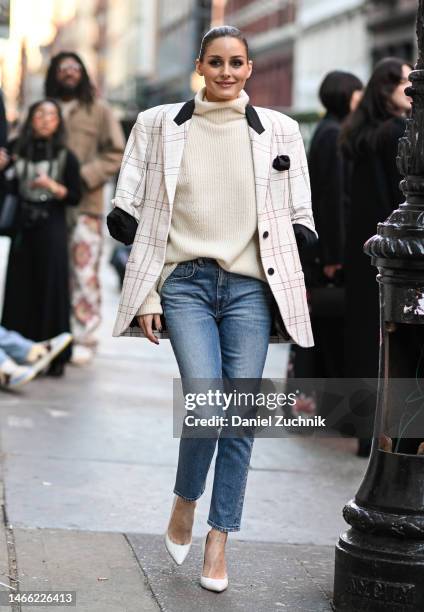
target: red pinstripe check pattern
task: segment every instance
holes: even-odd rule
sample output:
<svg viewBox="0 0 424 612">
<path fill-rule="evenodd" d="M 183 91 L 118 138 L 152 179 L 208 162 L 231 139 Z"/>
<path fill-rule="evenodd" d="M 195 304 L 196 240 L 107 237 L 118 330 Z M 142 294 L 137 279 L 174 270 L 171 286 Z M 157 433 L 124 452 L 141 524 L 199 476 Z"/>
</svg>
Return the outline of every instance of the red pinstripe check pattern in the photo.
<svg viewBox="0 0 424 612">
<path fill-rule="evenodd" d="M 293 341 L 304 347 L 314 346 L 302 270 L 292 224 L 299 223 L 314 231 L 307 163 L 303 142 L 297 122 L 278 112 L 261 108 L 255 108 L 265 130 L 261 135 L 249 126 L 255 174 L 258 218 L 258 230 L 262 263 L 284 324 Z M 173 121 L 183 104 L 162 105 L 140 113 L 130 135 L 126 148 L 113 203 L 135 217 L 138 222 L 138 229 L 127 266 L 118 312 L 113 332 L 114 336 L 143 336 L 142 329 L 129 326 L 137 311 L 159 275 L 163 266 L 175 192 L 182 156 L 191 120 L 179 126 Z M 272 168 L 272 161 L 278 155 L 289 155 L 291 169 L 281 172 Z M 266 239 L 261 236 L 266 231 L 270 234 Z M 268 268 L 273 268 L 274 274 L 267 274 Z M 157 337 L 168 337 L 163 333 L 157 333 Z M 281 337 L 270 341 L 284 341 Z"/>
</svg>

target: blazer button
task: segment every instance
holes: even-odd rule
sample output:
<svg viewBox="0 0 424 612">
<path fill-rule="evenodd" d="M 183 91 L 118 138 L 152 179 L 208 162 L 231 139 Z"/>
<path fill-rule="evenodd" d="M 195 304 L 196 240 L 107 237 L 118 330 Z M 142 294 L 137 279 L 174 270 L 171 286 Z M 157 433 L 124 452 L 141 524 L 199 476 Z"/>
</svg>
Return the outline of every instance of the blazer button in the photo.
<svg viewBox="0 0 424 612">
<path fill-rule="evenodd" d="M 267 272 L 268 272 L 269 275 L 273 275 L 274 273 L 274 269 L 272 268 L 268 268 Z"/>
<path fill-rule="evenodd" d="M 269 236 L 269 232 L 267 231 L 266 230 L 263 234 L 263 238 L 265 239 Z"/>
</svg>

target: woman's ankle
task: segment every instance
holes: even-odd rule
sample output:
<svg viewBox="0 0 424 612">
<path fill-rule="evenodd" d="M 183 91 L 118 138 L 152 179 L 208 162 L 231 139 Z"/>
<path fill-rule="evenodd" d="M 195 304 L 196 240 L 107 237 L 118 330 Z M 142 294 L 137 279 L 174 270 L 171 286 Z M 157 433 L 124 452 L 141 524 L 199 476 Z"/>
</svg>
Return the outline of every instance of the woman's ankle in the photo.
<svg viewBox="0 0 424 612">
<path fill-rule="evenodd" d="M 228 537 L 228 532 L 224 532 L 224 531 L 213 528 L 212 527 L 208 534 L 208 541 L 212 541 L 222 543 L 225 545 L 227 541 Z"/>
<path fill-rule="evenodd" d="M 179 506 L 189 508 L 195 508 L 197 504 L 197 500 L 188 500 L 184 498 L 177 495 L 176 496 L 176 505 L 178 504 Z"/>
<path fill-rule="evenodd" d="M 227 575 L 226 568 L 225 549 L 228 533 L 213 528 L 207 535 L 204 559 L 202 574 L 203 575 L 210 578 L 222 579 Z"/>
<path fill-rule="evenodd" d="M 196 501 L 189 501 L 177 496 L 176 502 L 173 509 L 168 526 L 168 534 L 175 543 L 186 544 L 191 537 L 191 533 L 194 520 L 194 512 L 196 505 Z"/>
</svg>

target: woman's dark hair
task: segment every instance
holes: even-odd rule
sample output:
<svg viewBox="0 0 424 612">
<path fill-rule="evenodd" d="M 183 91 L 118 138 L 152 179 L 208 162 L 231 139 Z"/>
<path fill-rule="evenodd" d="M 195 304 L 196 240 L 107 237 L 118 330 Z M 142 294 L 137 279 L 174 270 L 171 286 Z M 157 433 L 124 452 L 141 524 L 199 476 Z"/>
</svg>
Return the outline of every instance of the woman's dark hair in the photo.
<svg viewBox="0 0 424 612">
<path fill-rule="evenodd" d="M 356 91 L 363 89 L 363 84 L 359 78 L 350 73 L 342 71 L 333 71 L 328 73 L 322 82 L 319 91 L 319 97 L 322 104 L 328 112 L 334 115 L 340 120 L 345 119 L 350 112 L 350 105 L 352 94 Z"/>
<path fill-rule="evenodd" d="M 86 69 L 80 57 L 76 53 L 64 51 L 59 53 L 53 57 L 47 71 L 45 86 L 45 95 L 49 98 L 60 98 L 62 93 L 62 89 L 57 77 L 57 73 L 59 65 L 65 58 L 72 58 L 80 65 L 81 71 L 81 79 L 76 91 L 76 97 L 82 102 L 87 105 L 91 105 L 93 103 L 95 96 L 95 89 L 90 79 Z"/>
<path fill-rule="evenodd" d="M 248 44 L 246 39 L 238 28 L 231 26 L 224 25 L 212 28 L 204 35 L 202 40 L 198 58 L 201 61 L 203 61 L 206 50 L 210 43 L 214 40 L 218 38 L 225 37 L 230 37 L 235 38 L 239 40 L 244 44 L 246 51 L 247 58 L 249 59 L 249 49 Z"/>
<path fill-rule="evenodd" d="M 411 66 L 406 60 L 390 57 L 381 60 L 377 63 L 358 106 L 346 121 L 342 129 L 340 141 L 344 152 L 351 157 L 361 152 L 364 145 L 374 146 L 377 128 L 385 121 L 394 116 L 396 110 L 391 103 L 391 97 L 395 89 L 402 81 L 404 64 Z"/>
<path fill-rule="evenodd" d="M 14 153 L 21 157 L 28 158 L 32 157 L 33 146 L 35 138 L 33 133 L 32 122 L 34 114 L 41 105 L 45 103 L 49 103 L 55 106 L 58 112 L 59 122 L 57 129 L 51 137 L 49 148 L 52 154 L 55 153 L 65 146 L 65 126 L 62 115 L 60 106 L 56 100 L 48 98 L 36 102 L 31 105 L 24 123 L 21 129 L 18 139 L 14 148 Z"/>
</svg>

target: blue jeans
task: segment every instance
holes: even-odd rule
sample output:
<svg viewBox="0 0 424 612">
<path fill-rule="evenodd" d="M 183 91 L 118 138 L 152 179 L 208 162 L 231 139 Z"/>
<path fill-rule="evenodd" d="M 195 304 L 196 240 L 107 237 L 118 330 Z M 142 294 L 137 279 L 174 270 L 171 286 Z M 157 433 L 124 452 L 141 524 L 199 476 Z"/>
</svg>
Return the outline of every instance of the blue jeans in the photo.
<svg viewBox="0 0 424 612">
<path fill-rule="evenodd" d="M 16 332 L 8 330 L 2 326 L 0 326 L 0 366 L 6 359 L 10 358 L 19 363 L 24 363 L 28 354 L 34 343 Z"/>
<path fill-rule="evenodd" d="M 267 353 L 272 320 L 272 293 L 268 284 L 254 278 L 226 272 L 213 259 L 199 258 L 179 264 L 164 283 L 161 292 L 163 311 L 182 380 L 191 378 L 220 379 L 244 378 L 261 379 Z M 213 488 L 208 524 L 214 528 L 225 532 L 240 530 L 240 525 L 249 465 L 254 438 L 253 434 L 242 437 L 226 437 L 218 435 L 214 438 L 181 438 L 178 465 L 174 493 L 187 500 L 197 500 L 204 491 L 208 472 L 216 446 L 217 450 Z"/>
</svg>

